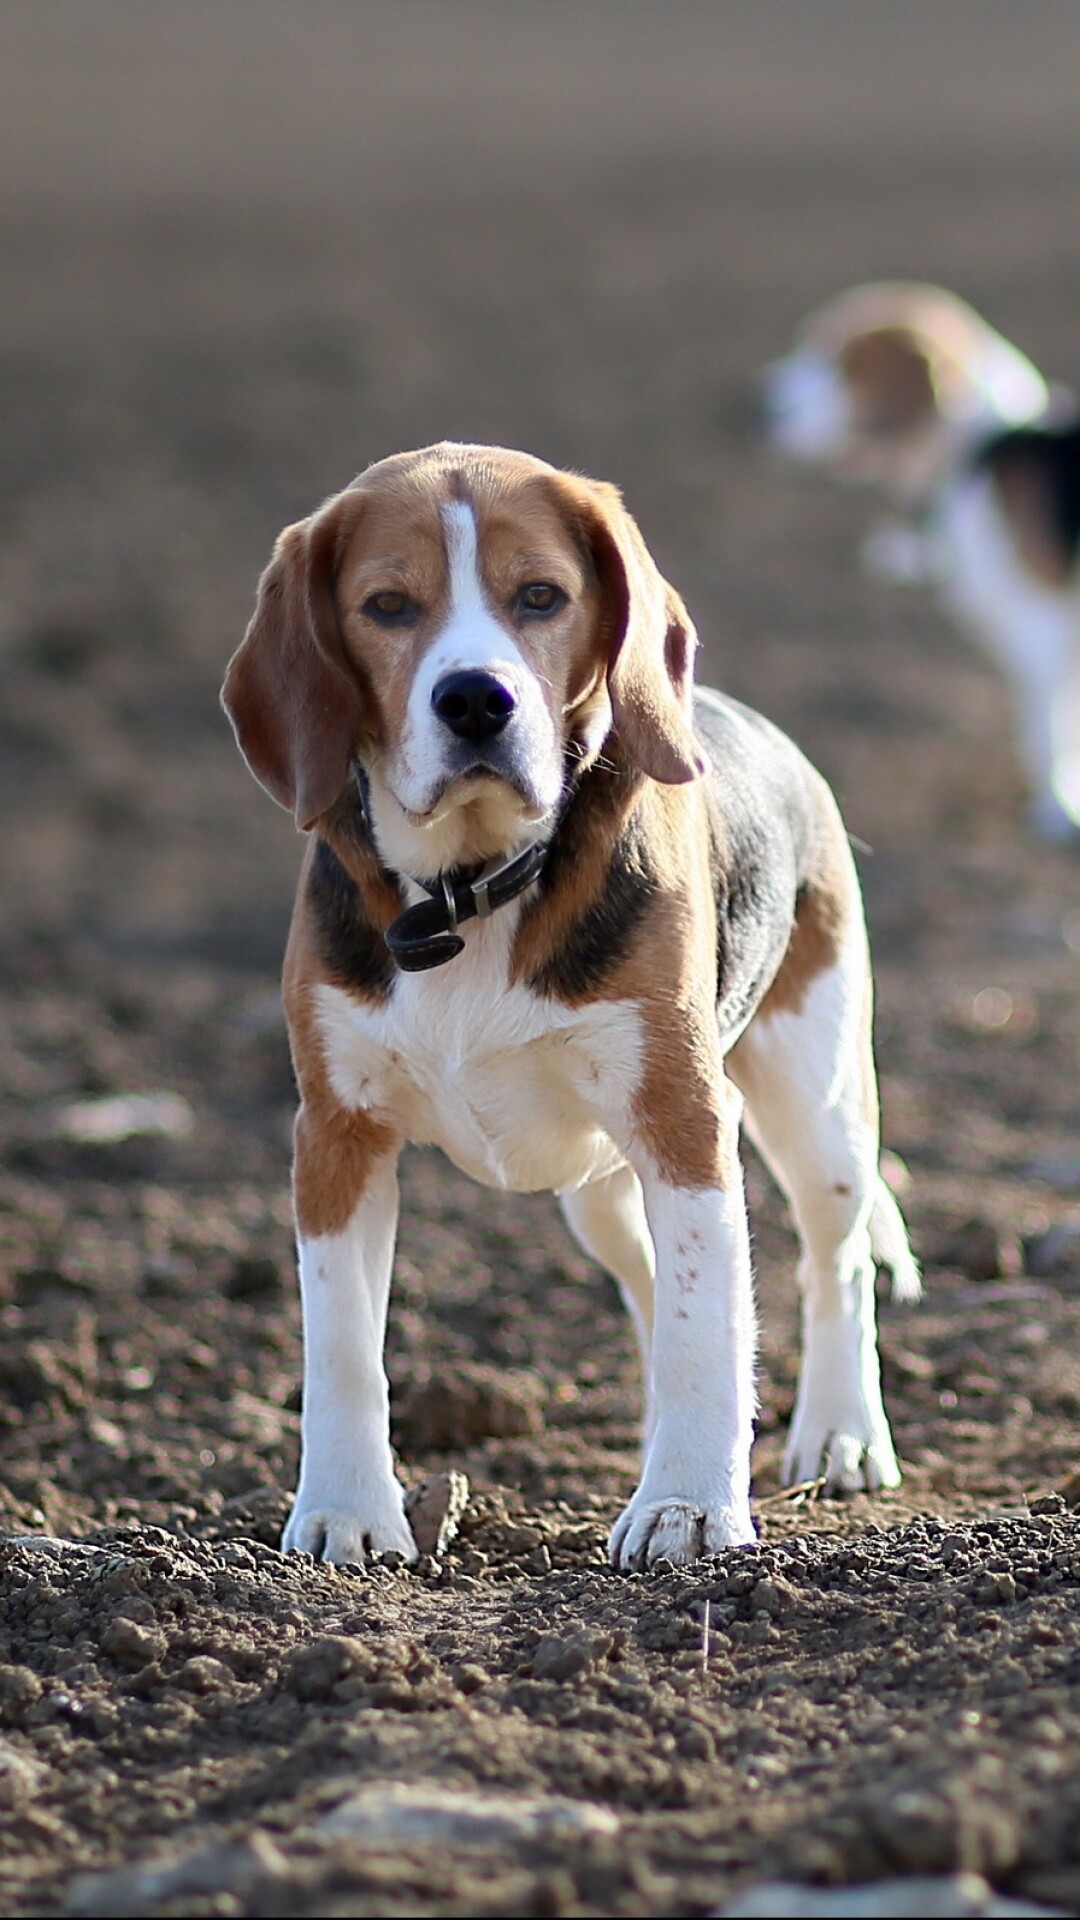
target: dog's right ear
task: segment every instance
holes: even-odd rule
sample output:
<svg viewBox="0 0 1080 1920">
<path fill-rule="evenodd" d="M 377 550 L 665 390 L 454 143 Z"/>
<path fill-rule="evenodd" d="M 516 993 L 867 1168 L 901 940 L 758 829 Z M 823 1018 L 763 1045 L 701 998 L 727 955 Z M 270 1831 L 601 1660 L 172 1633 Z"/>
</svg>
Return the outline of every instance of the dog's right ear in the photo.
<svg viewBox="0 0 1080 1920">
<path fill-rule="evenodd" d="M 691 702 L 696 633 L 682 600 L 661 574 L 615 486 L 561 475 L 561 494 L 572 503 L 591 554 L 604 600 L 608 687 L 615 730 L 634 765 L 661 784 L 683 784 L 701 777 L 709 763 L 693 733 Z"/>
<path fill-rule="evenodd" d="M 284 529 L 260 581 L 256 608 L 244 638 L 228 666 L 221 697 L 244 758 L 255 777 L 277 802 L 294 813 L 298 828 L 308 831 L 344 791 L 364 721 L 363 690 L 343 647 L 334 594 L 335 572 L 345 540 L 356 526 L 363 505 L 356 492 L 339 495 L 308 520 Z"/>
</svg>

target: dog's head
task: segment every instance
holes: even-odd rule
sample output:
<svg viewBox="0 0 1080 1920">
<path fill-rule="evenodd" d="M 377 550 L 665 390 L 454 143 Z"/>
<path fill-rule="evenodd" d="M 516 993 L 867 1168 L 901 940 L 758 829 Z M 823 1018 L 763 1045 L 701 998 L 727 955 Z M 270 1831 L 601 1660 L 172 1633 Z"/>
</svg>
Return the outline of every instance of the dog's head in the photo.
<svg viewBox="0 0 1080 1920">
<path fill-rule="evenodd" d="M 308 829 L 339 800 L 357 760 L 366 773 L 375 835 L 385 862 L 425 879 L 458 863 L 484 860 L 539 838 L 557 810 L 570 771 L 592 765 L 613 730 L 634 766 L 660 782 L 694 779 L 705 765 L 688 720 L 695 634 L 681 601 L 659 573 L 615 488 L 561 472 L 530 456 L 500 449 L 447 443 L 379 462 L 307 520 L 284 530 L 260 585 L 256 612 L 228 670 L 222 699 L 256 779 Z"/>
<path fill-rule="evenodd" d="M 773 446 L 795 458 L 829 466 L 839 473 L 878 484 L 900 497 L 917 497 L 940 478 L 961 447 L 982 432 L 1021 424 L 1042 414 L 1049 398 L 1046 384 L 1032 364 L 960 299 L 939 288 L 914 283 L 880 282 L 848 290 L 808 317 L 793 352 L 764 371 L 766 435 Z"/>
</svg>

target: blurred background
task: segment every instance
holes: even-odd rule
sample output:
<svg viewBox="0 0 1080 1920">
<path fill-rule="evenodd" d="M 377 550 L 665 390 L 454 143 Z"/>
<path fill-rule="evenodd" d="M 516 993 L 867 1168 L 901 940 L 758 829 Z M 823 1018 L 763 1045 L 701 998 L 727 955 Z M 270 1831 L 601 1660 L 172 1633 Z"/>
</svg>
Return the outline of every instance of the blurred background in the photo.
<svg viewBox="0 0 1080 1920">
<path fill-rule="evenodd" d="M 980 740 L 966 767 L 950 752 L 924 792 L 889 799 L 881 738 L 850 740 L 832 755 L 873 753 L 874 782 L 847 782 L 864 837 L 960 808 L 1003 724 L 995 689 L 953 662 L 944 690 L 927 686 L 924 636 L 944 641 L 927 606 L 860 588 L 852 555 L 867 508 L 767 462 L 749 438 L 753 376 L 809 306 L 850 281 L 885 275 L 936 278 L 964 294 L 1057 376 L 1080 378 L 1076 312 L 1080 190 L 1075 91 L 1080 19 L 1066 0 L 1022 20 L 1008 0 L 868 8 L 858 0 L 652 5 L 629 0 L 344 0 L 340 2 L 54 0 L 1 6 L 0 213 L 3 414 L 0 639 L 18 685 L 3 740 L 6 849 L 23 920 L 113 940 L 206 939 L 227 901 L 248 938 L 295 861 L 289 830 L 246 782 L 215 709 L 215 682 L 250 610 L 253 585 L 276 531 L 383 453 L 446 436 L 514 444 L 618 482 L 699 621 L 711 676 L 791 722 L 828 759 L 830 724 L 854 698 L 878 735 L 936 723 Z M 870 681 L 861 668 L 885 621 L 890 627 Z"/>
<path fill-rule="evenodd" d="M 834 781 L 859 842 L 876 949 L 887 1135 L 916 1175 L 911 1204 L 928 1261 L 957 1274 L 956 1234 L 973 1218 L 984 1268 L 1015 1270 L 1024 1242 L 1057 1230 L 1075 1267 L 1077 1077 L 1075 856 L 1028 844 L 1004 689 L 923 594 L 868 583 L 856 556 L 873 504 L 765 456 L 752 437 L 755 370 L 784 349 L 804 312 L 844 284 L 883 275 L 938 280 L 966 297 L 1051 376 L 1080 384 L 1080 12 L 1071 0 L 912 0 L 891 8 L 854 0 L 303 0 L 0 0 L 0 1004 L 0 1253 L 8 1334 L 68 1355 L 67 1415 L 26 1363 L 10 1505 L 70 1522 L 104 1510 L 117 1487 L 109 1449 L 129 1448 L 124 1485 L 162 1511 L 288 1480 L 295 1443 L 296 1331 L 289 1249 L 287 1161 L 292 1092 L 275 992 L 299 850 L 291 823 L 253 785 L 217 707 L 217 690 L 277 531 L 383 454 L 445 436 L 503 442 L 617 482 L 700 627 L 704 676 L 753 702 L 794 732 Z M 566 1485 L 623 1486 L 632 1472 L 634 1397 L 630 1351 L 608 1296 L 568 1247 L 547 1204 L 479 1196 L 426 1157 L 412 1171 L 392 1363 L 406 1384 L 440 1352 L 538 1368 L 567 1431 Z M 755 1172 L 770 1372 L 765 1428 L 790 1391 L 790 1243 Z M 130 1130 L 77 1115 L 86 1098 L 169 1095 Z M 246 1395 L 225 1445 L 214 1356 L 227 1341 Z M 68 1415 L 91 1392 L 122 1407 L 125 1432 L 94 1436 Z M 559 1303 L 561 1337 L 524 1330 L 530 1288 Z M 153 1431 L 131 1440 L 132 1399 L 156 1381 Z M 583 1376 L 565 1344 L 573 1327 L 605 1356 Z M 913 1401 L 905 1451 L 934 1450 Z M 1067 1390 L 1047 1373 L 1047 1435 Z M 521 1312 L 491 1286 L 510 1267 Z M 208 1343 L 190 1360 L 192 1319 Z"/>
</svg>

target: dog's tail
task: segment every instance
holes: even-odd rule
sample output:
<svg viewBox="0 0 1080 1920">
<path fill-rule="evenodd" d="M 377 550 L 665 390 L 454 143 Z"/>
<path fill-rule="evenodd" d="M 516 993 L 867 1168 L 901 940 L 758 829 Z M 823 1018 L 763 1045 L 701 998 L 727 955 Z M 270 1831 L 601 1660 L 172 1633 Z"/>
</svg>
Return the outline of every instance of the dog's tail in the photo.
<svg viewBox="0 0 1080 1920">
<path fill-rule="evenodd" d="M 922 1285 L 920 1272 L 909 1243 L 906 1225 L 897 1202 L 883 1177 L 879 1174 L 877 1191 L 870 1219 L 871 1246 L 875 1259 L 892 1272 L 892 1293 L 894 1300 L 901 1302 L 915 1302 L 921 1297 Z"/>
</svg>

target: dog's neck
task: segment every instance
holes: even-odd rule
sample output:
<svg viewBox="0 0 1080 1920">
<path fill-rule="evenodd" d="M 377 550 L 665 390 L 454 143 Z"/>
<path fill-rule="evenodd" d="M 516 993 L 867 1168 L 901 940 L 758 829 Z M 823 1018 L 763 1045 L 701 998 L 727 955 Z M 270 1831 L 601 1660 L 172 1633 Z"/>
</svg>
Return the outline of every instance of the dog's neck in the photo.
<svg viewBox="0 0 1080 1920">
<path fill-rule="evenodd" d="M 388 868 L 381 858 L 373 825 L 369 780 L 359 760 L 354 763 L 351 784 L 320 830 L 357 882 L 399 971 L 423 972 L 453 960 L 465 947 L 458 927 L 472 918 L 487 919 L 525 894 L 542 876 L 553 842 L 581 787 L 580 775 L 569 764 L 562 799 L 539 838 L 482 862 L 455 865 L 434 875 L 410 874 Z"/>
</svg>

